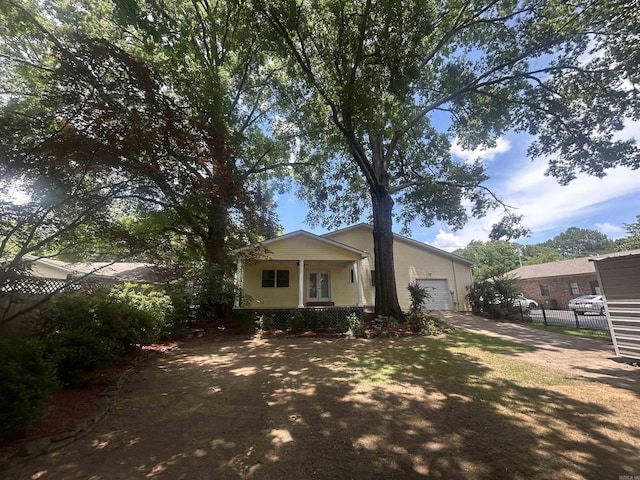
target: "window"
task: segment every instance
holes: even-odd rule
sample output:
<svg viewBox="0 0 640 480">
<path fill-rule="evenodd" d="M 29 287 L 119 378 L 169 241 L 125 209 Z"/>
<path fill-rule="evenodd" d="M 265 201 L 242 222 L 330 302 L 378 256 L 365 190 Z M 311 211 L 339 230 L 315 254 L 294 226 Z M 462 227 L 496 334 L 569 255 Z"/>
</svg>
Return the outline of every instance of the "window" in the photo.
<svg viewBox="0 0 640 480">
<path fill-rule="evenodd" d="M 372 270 L 370 271 L 371 275 L 371 286 L 373 287 L 377 286 L 375 284 L 375 270 Z"/>
<path fill-rule="evenodd" d="M 601 290 L 599 285 L 597 281 L 590 281 L 591 294 L 596 295 L 601 295 Z"/>
<path fill-rule="evenodd" d="M 285 288 L 289 287 L 289 270 L 262 270 L 262 288 L 271 288 L 276 287 L 281 288 Z"/>
<path fill-rule="evenodd" d="M 355 276 L 354 271 L 352 268 L 350 271 L 350 283 L 355 283 Z"/>
<path fill-rule="evenodd" d="M 540 287 L 542 297 L 543 296 L 548 296 L 550 295 L 549 286 L 545 284 L 541 284 Z"/>
<path fill-rule="evenodd" d="M 578 286 L 577 282 L 574 282 L 570 283 L 570 290 L 572 295 L 580 295 L 579 287 Z"/>
</svg>

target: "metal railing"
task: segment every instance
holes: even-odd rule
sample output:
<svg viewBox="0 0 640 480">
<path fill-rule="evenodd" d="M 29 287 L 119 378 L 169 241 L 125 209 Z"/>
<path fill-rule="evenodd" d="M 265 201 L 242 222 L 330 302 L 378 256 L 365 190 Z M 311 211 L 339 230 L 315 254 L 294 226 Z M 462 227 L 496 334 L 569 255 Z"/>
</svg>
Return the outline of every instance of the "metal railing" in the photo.
<svg viewBox="0 0 640 480">
<path fill-rule="evenodd" d="M 543 307 L 529 310 L 524 308 L 520 312 L 523 320 L 529 319 L 535 323 L 542 323 L 546 326 L 556 326 L 569 328 L 599 330 L 609 330 L 608 320 L 601 307 L 588 308 L 577 311 L 569 309 L 549 309 Z"/>
</svg>

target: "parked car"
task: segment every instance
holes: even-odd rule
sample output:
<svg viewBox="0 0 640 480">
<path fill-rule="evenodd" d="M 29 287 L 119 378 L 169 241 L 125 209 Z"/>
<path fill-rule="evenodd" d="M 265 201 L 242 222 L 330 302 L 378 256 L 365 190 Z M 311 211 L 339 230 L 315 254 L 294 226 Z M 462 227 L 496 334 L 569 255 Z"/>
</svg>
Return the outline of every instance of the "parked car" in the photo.
<svg viewBox="0 0 640 480">
<path fill-rule="evenodd" d="M 584 295 L 571 300 L 568 305 L 570 310 L 572 310 L 579 315 L 583 315 L 589 312 L 596 313 L 601 315 L 605 315 L 604 300 L 602 295 Z"/>
<path fill-rule="evenodd" d="M 538 308 L 538 304 L 535 300 L 529 299 L 525 297 L 521 294 L 519 294 L 513 299 L 513 303 L 514 307 L 526 308 L 533 309 Z"/>
</svg>

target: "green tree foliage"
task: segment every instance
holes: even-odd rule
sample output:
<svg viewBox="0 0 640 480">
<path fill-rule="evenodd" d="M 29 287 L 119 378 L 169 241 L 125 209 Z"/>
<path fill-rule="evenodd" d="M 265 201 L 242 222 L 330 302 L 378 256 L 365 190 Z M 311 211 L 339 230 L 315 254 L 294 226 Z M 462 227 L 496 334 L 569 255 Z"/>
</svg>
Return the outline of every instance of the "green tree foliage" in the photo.
<svg viewBox="0 0 640 480">
<path fill-rule="evenodd" d="M 636 215 L 636 222 L 628 224 L 624 224 L 627 232 L 627 236 L 622 238 L 615 241 L 615 247 L 617 251 L 627 250 L 631 250 L 640 249 L 640 215 Z"/>
<path fill-rule="evenodd" d="M 576 227 L 570 227 L 542 245 L 553 248 L 559 252 L 562 257 L 567 258 L 574 258 L 588 256 L 612 251 L 613 246 L 613 242 L 604 234 L 595 230 L 583 229 Z"/>
<path fill-rule="evenodd" d="M 99 235 L 110 232 L 133 252 L 164 258 L 157 246 L 181 243 L 198 252 L 195 264 L 206 270 L 213 265 L 224 276 L 230 266 L 225 254 L 229 236 L 246 241 L 257 235 L 272 235 L 278 228 L 268 181 L 275 170 L 299 166 L 289 161 L 288 151 L 294 140 L 286 126 L 272 115 L 279 67 L 264 56 L 264 41 L 253 26 L 251 13 L 241 1 L 218 2 L 175 0 L 160 3 L 142 0 L 82 0 L 74 3 L 9 0 L 0 15 L 0 82 L 4 100 L 0 108 L 0 154 L 3 158 L 1 177 L 6 181 L 22 180 L 34 203 L 32 211 L 16 210 L 16 221 L 8 227 L 16 245 L 24 246 L 25 238 L 32 242 L 25 250 L 42 251 L 41 238 L 59 242 L 61 234 L 90 230 Z"/>
<path fill-rule="evenodd" d="M 508 242 L 503 240 L 486 242 L 476 241 L 471 242 L 465 248 L 456 250 L 453 253 L 474 262 L 473 276 L 474 281 L 478 282 L 501 275 L 519 266 L 519 258 L 518 253 L 520 246 L 514 243 Z"/>
<path fill-rule="evenodd" d="M 628 80 L 638 78 L 637 53 L 627 45 L 637 40 L 637 19 L 635 2 L 612 0 L 567 3 L 556 0 L 500 2 L 406 0 L 391 1 L 365 0 L 346 2 L 336 0 L 292 2 L 255 0 L 254 4 L 276 40 L 279 57 L 288 62 L 291 120 L 297 124 L 307 154 L 315 159 L 320 168 L 302 179 L 302 194 L 310 202 L 313 221 L 328 213 L 332 223 L 350 222 L 366 211 L 373 216 L 377 312 L 398 316 L 391 229 L 393 217 L 405 225 L 416 220 L 429 227 L 437 218 L 459 228 L 467 221 L 466 201 L 471 215 L 481 216 L 498 201 L 482 187 L 487 178 L 482 162 L 454 162 L 449 151 L 454 138 L 464 149 L 493 145 L 497 137 L 511 129 L 532 134 L 535 140 L 528 151 L 532 157 L 550 157 L 549 173 L 566 184 L 580 171 L 603 177 L 606 169 L 617 165 L 640 166 L 640 156 L 635 142 L 615 139 L 627 119 L 638 117 L 638 99 Z M 501 221 L 493 238 L 502 238 L 513 225 Z"/>
<path fill-rule="evenodd" d="M 525 245 L 521 247 L 522 261 L 524 265 L 530 265 L 546 263 L 565 259 L 558 250 L 552 247 L 541 244 L 536 244 L 534 245 Z"/>
<path fill-rule="evenodd" d="M 632 223 L 628 224 L 625 223 L 624 225 L 627 232 L 628 236 L 632 237 L 635 236 L 640 236 L 640 214 L 636 216 L 636 221 Z"/>
</svg>

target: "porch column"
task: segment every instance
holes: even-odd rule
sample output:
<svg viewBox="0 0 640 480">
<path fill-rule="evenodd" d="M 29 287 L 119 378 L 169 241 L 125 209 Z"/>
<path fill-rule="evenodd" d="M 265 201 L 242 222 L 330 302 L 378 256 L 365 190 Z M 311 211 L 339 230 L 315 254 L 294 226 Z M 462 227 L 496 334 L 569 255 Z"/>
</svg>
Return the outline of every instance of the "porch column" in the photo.
<svg viewBox="0 0 640 480">
<path fill-rule="evenodd" d="M 242 277 L 243 273 L 242 268 L 242 261 L 239 260 L 237 263 L 237 268 L 236 272 L 234 286 L 235 284 L 236 291 L 234 297 L 234 307 L 239 308 L 240 306 L 242 282 Z"/>
<path fill-rule="evenodd" d="M 357 282 L 357 307 L 363 307 L 363 292 L 362 275 L 362 271 L 361 267 L 362 261 L 360 259 L 356 261 L 354 271 L 356 272 Z"/>
<path fill-rule="evenodd" d="M 300 259 L 298 263 L 299 269 L 299 297 L 298 308 L 304 308 L 304 275 L 305 277 L 304 270 L 304 260 Z"/>
</svg>

